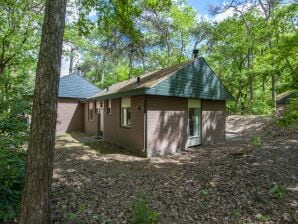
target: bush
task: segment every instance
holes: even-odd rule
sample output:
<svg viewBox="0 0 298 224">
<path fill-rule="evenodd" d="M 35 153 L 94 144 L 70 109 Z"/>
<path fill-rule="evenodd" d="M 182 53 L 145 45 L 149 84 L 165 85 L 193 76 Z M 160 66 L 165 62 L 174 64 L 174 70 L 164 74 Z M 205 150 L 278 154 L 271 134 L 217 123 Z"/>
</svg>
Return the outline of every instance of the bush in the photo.
<svg viewBox="0 0 298 224">
<path fill-rule="evenodd" d="M 133 209 L 132 220 L 132 224 L 153 224 L 158 223 L 160 215 L 160 213 L 156 211 L 151 210 L 149 207 L 147 200 L 143 197 L 137 199 L 133 202 L 132 211 Z"/>
<path fill-rule="evenodd" d="M 26 80 L 26 77 L 20 76 L 14 76 L 6 74 L 0 77 L 0 154 L 0 223 L 12 221 L 17 216 L 20 205 L 21 195 L 23 188 L 25 161 L 26 154 L 23 148 L 28 136 L 28 124 L 24 115 L 29 115 L 30 105 L 27 99 L 23 96 L 28 88 L 25 84 Z"/>
<path fill-rule="evenodd" d="M 250 142 L 253 146 L 260 147 L 262 144 L 262 140 L 260 136 L 253 136 L 250 140 Z"/>
<path fill-rule="evenodd" d="M 292 127 L 297 128 L 298 126 L 298 98 L 292 98 L 286 108 L 286 110 L 284 114 L 281 118 L 276 121 L 277 125 L 281 127 Z"/>
<path fill-rule="evenodd" d="M 25 166 L 24 162 L 25 156 L 25 151 L 18 151 L 3 149 L 0 148 L 0 223 L 4 221 L 5 222 L 12 220 L 17 216 L 20 207 L 21 193 L 23 189 L 23 183 Z"/>
</svg>

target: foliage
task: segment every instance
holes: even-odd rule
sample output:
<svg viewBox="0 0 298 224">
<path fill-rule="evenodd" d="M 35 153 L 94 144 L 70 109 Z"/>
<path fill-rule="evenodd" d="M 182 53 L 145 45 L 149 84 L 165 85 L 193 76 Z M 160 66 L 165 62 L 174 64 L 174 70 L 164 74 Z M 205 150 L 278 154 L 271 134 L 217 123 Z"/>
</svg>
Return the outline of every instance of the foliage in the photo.
<svg viewBox="0 0 298 224">
<path fill-rule="evenodd" d="M 158 223 L 160 215 L 160 213 L 156 211 L 150 209 L 147 201 L 146 198 L 142 197 L 137 199 L 133 202 L 132 209 L 133 214 L 132 215 L 132 224 L 151 224 Z"/>
<path fill-rule="evenodd" d="M 276 121 L 277 125 L 281 127 L 292 127 L 297 128 L 298 126 L 298 98 L 292 98 L 289 103 L 286 107 L 286 110 L 282 117 Z"/>
<path fill-rule="evenodd" d="M 28 68 L 32 62 L 36 59 L 36 55 L 38 48 L 40 35 L 43 4 L 43 1 L 39 0 L 2 0 L 0 4 L 0 56 L 0 78 L 4 73 L 5 71 L 18 70 L 22 68 Z"/>
<path fill-rule="evenodd" d="M 262 140 L 260 136 L 254 136 L 250 139 L 250 143 L 255 146 L 260 147 L 262 144 Z"/>
<path fill-rule="evenodd" d="M 88 78 L 96 84 L 102 87 L 109 86 L 117 82 L 133 77 L 138 76 L 146 72 L 158 69 L 185 61 L 190 52 L 189 48 L 192 44 L 191 30 L 195 26 L 196 20 L 196 13 L 184 0 L 178 1 L 141 1 L 136 0 L 129 1 L 130 5 L 118 5 L 118 1 L 101 4 L 98 9 L 94 4 L 88 4 L 88 10 L 84 12 L 84 23 L 81 18 L 78 21 L 70 22 L 67 26 L 65 34 L 65 41 L 78 49 L 75 51 L 81 55 L 81 60 L 76 66 L 81 68 Z M 96 20 L 92 19 L 88 14 L 92 9 L 96 11 L 98 16 Z M 127 10 L 119 21 L 118 9 L 120 12 L 124 6 Z M 112 9 L 118 6 L 116 11 L 110 10 L 106 16 L 104 13 L 104 6 Z M 123 17 L 127 17 L 127 23 L 121 24 Z M 78 39 L 74 33 L 78 33 L 84 37 Z M 88 32 L 82 32 L 82 27 L 87 27 Z"/>
<path fill-rule="evenodd" d="M 21 193 L 23 188 L 24 170 L 25 167 L 24 162 L 25 156 L 25 152 L 21 150 L 16 151 L 5 148 L 0 148 L 0 222 L 2 221 L 6 222 L 12 220 L 17 216 L 20 205 Z"/>
<path fill-rule="evenodd" d="M 0 221 L 9 221 L 15 218 L 18 212 L 20 204 L 21 194 L 23 188 L 25 151 L 22 149 L 27 140 L 28 136 L 28 129 L 27 115 L 29 115 L 30 107 L 26 94 L 30 92 L 30 88 L 31 84 L 30 75 L 22 71 L 13 73 L 10 73 L 8 68 L 0 78 L 0 159 Z"/>
<path fill-rule="evenodd" d="M 259 214 L 255 217 L 261 222 L 266 222 L 271 218 L 267 215 L 265 215 Z"/>
<path fill-rule="evenodd" d="M 284 197 L 285 193 L 285 189 L 282 187 L 278 185 L 274 185 L 269 191 L 269 192 L 272 196 L 276 198 L 280 198 L 280 199 Z"/>
<path fill-rule="evenodd" d="M 198 35 L 197 39 L 201 41 L 200 49 L 207 57 L 208 62 L 219 76 L 235 98 L 235 101 L 228 104 L 229 111 L 233 113 L 266 114 L 271 114 L 275 109 L 275 94 L 297 88 L 297 78 L 298 64 L 296 59 L 298 55 L 297 40 L 298 40 L 296 31 L 297 21 L 295 18 L 297 14 L 297 4 L 281 5 L 274 1 L 269 2 L 267 6 L 261 7 L 262 2 L 248 3 L 252 6 L 244 10 L 241 9 L 241 5 L 237 5 L 237 1 L 233 1 L 231 8 L 235 14 L 218 23 L 205 21 L 200 22 L 200 31 L 194 32 L 194 35 Z M 270 7 L 269 14 L 267 7 Z"/>
</svg>

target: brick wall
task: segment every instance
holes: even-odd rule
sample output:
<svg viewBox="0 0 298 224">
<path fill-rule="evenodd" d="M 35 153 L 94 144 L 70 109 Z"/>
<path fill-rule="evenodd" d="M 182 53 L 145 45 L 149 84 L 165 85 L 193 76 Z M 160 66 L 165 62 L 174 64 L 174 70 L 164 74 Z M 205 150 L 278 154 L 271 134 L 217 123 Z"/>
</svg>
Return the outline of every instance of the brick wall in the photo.
<svg viewBox="0 0 298 224">
<path fill-rule="evenodd" d="M 144 146 L 144 96 L 131 96 L 131 127 L 129 128 L 125 127 L 121 127 L 120 113 L 121 99 L 112 99 L 111 106 L 111 113 L 109 116 L 106 112 L 107 105 L 107 101 L 105 101 L 105 106 L 104 129 L 104 139 L 105 141 L 120 145 L 126 148 L 137 151 L 143 154 Z"/>
<path fill-rule="evenodd" d="M 147 134 L 148 138 L 147 143 L 147 157 L 176 153 L 175 152 L 185 149 L 186 145 L 187 135 L 188 109 L 188 102 L 187 98 L 168 97 L 156 96 L 147 96 Z"/>
<path fill-rule="evenodd" d="M 211 100 L 202 100 L 202 144 L 204 145 L 209 144 L 213 144 L 224 140 L 225 138 L 225 128 L 226 124 L 225 122 L 226 114 L 226 110 L 225 101 Z"/>
<path fill-rule="evenodd" d="M 58 102 L 57 115 L 58 113 L 56 131 L 58 133 L 62 133 L 74 131 L 84 131 L 84 109 L 83 104 L 81 104 L 78 100 L 74 99 L 64 99 L 60 98 L 59 97 Z"/>
<path fill-rule="evenodd" d="M 84 129 L 86 134 L 89 135 L 97 135 L 98 133 L 98 116 L 95 112 L 95 104 L 93 101 L 94 105 L 94 111 L 93 120 L 91 121 L 89 121 L 88 116 L 88 103 L 85 103 L 84 106 L 85 113 L 84 120 Z"/>
</svg>

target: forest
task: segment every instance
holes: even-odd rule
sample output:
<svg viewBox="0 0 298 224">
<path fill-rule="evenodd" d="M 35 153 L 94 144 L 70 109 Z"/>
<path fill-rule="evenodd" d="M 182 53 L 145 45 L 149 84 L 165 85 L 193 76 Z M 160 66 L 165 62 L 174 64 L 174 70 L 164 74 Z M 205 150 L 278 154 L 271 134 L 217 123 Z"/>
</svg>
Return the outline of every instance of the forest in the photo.
<svg viewBox="0 0 298 224">
<path fill-rule="evenodd" d="M 27 118 L 32 112 L 32 96 L 41 96 L 40 101 L 34 98 L 34 105 L 43 105 L 42 101 L 52 103 L 40 108 L 33 108 L 33 122 L 36 115 L 44 112 L 45 123 L 39 122 L 36 117 L 35 124 L 47 124 L 50 136 L 55 135 L 52 122 L 57 118 L 51 113 L 57 100 L 57 85 L 59 81 L 59 73 L 55 78 L 45 75 L 61 67 L 61 53 L 59 56 L 59 46 L 63 44 L 62 54 L 67 63 L 68 74 L 79 73 L 100 88 L 105 88 L 115 83 L 187 61 L 192 59 L 192 49 L 199 49 L 199 57 L 203 56 L 235 99 L 227 103 L 228 115 L 259 115 L 274 116 L 277 110 L 276 100 L 278 94 L 298 91 L 298 5 L 296 1 L 267 0 L 243 0 L 218 2 L 218 4 L 209 6 L 210 17 L 203 17 L 185 0 L 127 0 L 123 1 L 109 0 L 87 0 L 79 1 L 53 0 L 52 10 L 45 11 L 51 5 L 50 0 L 0 0 L 0 222 L 13 222 L 22 213 L 20 223 L 29 223 L 24 214 L 35 206 L 24 209 L 29 200 L 25 190 L 21 204 L 21 197 L 25 184 L 24 179 L 28 163 L 35 158 L 52 158 L 55 137 L 39 139 L 38 130 L 28 126 Z M 288 109 L 283 118 L 274 122 L 280 127 L 290 126 L 297 129 L 298 121 L 298 98 L 294 98 L 288 105 Z M 39 157 L 33 151 L 27 151 L 28 141 L 31 148 L 40 148 L 49 154 Z M 47 17 L 58 18 L 61 24 L 47 30 L 46 25 L 52 22 Z M 48 35 L 55 34 L 57 38 L 57 52 L 45 52 L 51 47 L 56 50 L 53 36 L 42 36 L 48 30 Z M 229 11 L 229 15 L 221 20 L 214 20 L 212 16 L 218 15 Z M 52 159 L 49 159 L 47 167 L 47 176 L 52 174 Z M 52 98 L 42 91 L 48 88 L 52 94 Z M 64 34 L 59 28 L 65 26 Z M 47 60 L 51 53 L 53 60 Z M 44 222 L 32 221 L 31 223 L 48 223 Z M 28 173 L 26 181 L 31 180 Z M 48 216 L 39 219 L 48 220 Z M 49 203 L 46 195 L 45 204 Z M 40 144 L 47 145 L 44 149 Z M 51 63 L 56 63 L 56 67 Z"/>
</svg>

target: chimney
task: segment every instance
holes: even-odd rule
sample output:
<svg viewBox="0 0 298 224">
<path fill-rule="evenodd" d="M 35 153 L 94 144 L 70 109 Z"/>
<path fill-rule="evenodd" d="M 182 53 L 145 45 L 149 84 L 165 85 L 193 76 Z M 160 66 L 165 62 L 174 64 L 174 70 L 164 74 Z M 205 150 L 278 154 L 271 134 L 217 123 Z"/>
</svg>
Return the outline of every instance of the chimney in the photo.
<svg viewBox="0 0 298 224">
<path fill-rule="evenodd" d="M 194 49 L 193 52 L 193 57 L 194 59 L 198 57 L 199 51 L 198 49 Z"/>
</svg>

